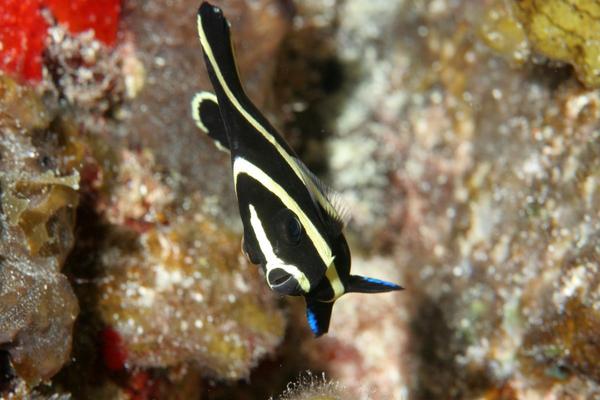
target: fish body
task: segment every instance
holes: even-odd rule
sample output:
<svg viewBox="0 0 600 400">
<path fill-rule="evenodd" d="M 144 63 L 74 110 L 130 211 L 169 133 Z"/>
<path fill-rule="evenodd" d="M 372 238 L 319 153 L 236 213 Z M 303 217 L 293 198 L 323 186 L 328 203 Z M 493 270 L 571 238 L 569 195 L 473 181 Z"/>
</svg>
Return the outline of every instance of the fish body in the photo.
<svg viewBox="0 0 600 400">
<path fill-rule="evenodd" d="M 198 11 L 198 31 L 208 73 L 215 93 L 200 92 L 192 99 L 192 115 L 198 127 L 212 138 L 219 149 L 230 152 L 234 183 L 243 229 L 243 250 L 252 263 L 260 265 L 270 288 L 283 295 L 304 296 L 307 306 L 307 318 L 312 331 L 317 337 L 328 331 L 333 303 L 346 292 L 374 293 L 401 290 L 400 286 L 392 283 L 350 274 L 351 256 L 343 231 L 344 216 L 335 206 L 327 189 L 298 158 L 296 154 L 245 94 L 237 70 L 228 22 L 219 8 L 204 1 Z"/>
</svg>

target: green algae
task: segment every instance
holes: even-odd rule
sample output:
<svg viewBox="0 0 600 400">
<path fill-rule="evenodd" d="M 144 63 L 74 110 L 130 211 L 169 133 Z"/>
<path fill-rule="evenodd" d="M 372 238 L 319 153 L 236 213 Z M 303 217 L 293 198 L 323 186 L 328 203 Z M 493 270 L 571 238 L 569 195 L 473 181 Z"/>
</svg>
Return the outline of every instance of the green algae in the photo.
<svg viewBox="0 0 600 400">
<path fill-rule="evenodd" d="M 597 2 L 574 0 L 524 0 L 515 2 L 516 15 L 524 27 L 530 41 L 535 49 L 548 57 L 573 64 L 580 80 L 587 86 L 592 88 L 600 87 L 600 6 Z"/>
<path fill-rule="evenodd" d="M 51 170 L 36 176 L 29 176 L 17 173 L 17 178 L 8 174 L 0 173 L 0 183 L 5 189 L 1 197 L 1 203 L 9 224 L 13 226 L 19 226 L 23 231 L 27 239 L 29 250 L 32 255 L 37 255 L 42 247 L 57 240 L 48 229 L 48 221 L 63 208 L 69 208 L 74 210 L 78 203 L 78 196 L 76 191 L 79 185 L 79 174 L 76 170 L 71 175 L 63 177 L 55 176 Z"/>
</svg>

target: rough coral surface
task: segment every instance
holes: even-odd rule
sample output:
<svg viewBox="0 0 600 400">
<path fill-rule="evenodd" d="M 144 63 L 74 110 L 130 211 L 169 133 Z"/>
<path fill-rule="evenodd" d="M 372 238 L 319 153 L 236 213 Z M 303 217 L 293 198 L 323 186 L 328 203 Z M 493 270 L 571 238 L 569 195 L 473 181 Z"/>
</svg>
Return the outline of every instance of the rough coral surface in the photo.
<svg viewBox="0 0 600 400">
<path fill-rule="evenodd" d="M 60 273 L 66 257 L 74 242 L 75 209 L 78 203 L 78 175 L 76 170 L 68 171 L 55 164 L 57 157 L 66 150 L 63 146 L 53 146 L 49 143 L 39 144 L 42 139 L 61 134 L 49 129 L 50 113 L 33 92 L 18 86 L 10 79 L 2 77 L 0 81 L 0 211 L 0 343 L 9 353 L 18 375 L 32 384 L 55 374 L 69 358 L 72 326 L 78 311 L 77 301 L 67 279 Z"/>
<path fill-rule="evenodd" d="M 566 68 L 528 57 L 522 27 L 510 17 L 512 10 L 502 2 L 477 3 L 438 1 L 396 3 L 379 22 L 376 34 L 360 30 L 377 10 L 377 2 L 350 1 L 343 4 L 337 39 L 340 57 L 360 79 L 331 100 L 338 111 L 330 120 L 334 135 L 329 141 L 331 182 L 352 205 L 355 233 L 370 252 L 375 248 L 390 255 L 405 273 L 408 300 L 406 320 L 391 331 L 398 338 L 408 331 L 410 337 L 404 342 L 401 386 L 418 398 L 474 398 L 478 396 L 549 397 L 576 396 L 593 398 L 599 389 L 595 366 L 598 344 L 592 337 L 597 325 L 596 301 L 598 213 L 598 98 L 596 92 L 581 87 Z M 347 379 L 336 364 L 331 373 L 349 386 L 358 378 Z M 363 383 L 375 384 L 377 378 L 365 373 Z M 367 316 L 358 312 L 356 318 L 366 322 Z M 385 362 L 388 372 L 396 362 Z"/>
<path fill-rule="evenodd" d="M 528 0 L 514 2 L 518 18 L 522 23 L 535 49 L 548 57 L 568 62 L 573 64 L 581 81 L 590 87 L 600 87 L 600 5 L 596 2 L 569 0 Z"/>
<path fill-rule="evenodd" d="M 126 1 L 122 23 L 123 41 L 115 48 L 102 45 L 87 32 L 74 35 L 63 26 L 52 26 L 44 60 L 49 71 L 37 94 L 12 86 L 0 100 L 2 212 L 0 250 L 13 252 L 0 262 L 9 279 L 0 281 L 0 319 L 5 326 L 0 361 L 0 396 L 38 396 L 21 378 L 50 377 L 69 357 L 69 334 L 76 308 L 73 289 L 82 307 L 75 328 L 72 361 L 52 378 L 44 393 L 77 398 L 267 398 L 283 391 L 287 383 L 307 368 L 339 383 L 290 386 L 283 398 L 563 399 L 600 397 L 599 346 L 599 165 L 600 98 L 593 86 L 594 9 L 580 2 L 420 0 L 215 1 L 231 20 L 241 75 L 250 96 L 278 123 L 305 159 L 339 192 L 353 215 L 348 230 L 354 272 L 400 282 L 406 291 L 379 295 L 349 294 L 335 304 L 329 335 L 315 340 L 306 325 L 304 303 L 296 298 L 280 301 L 269 292 L 259 271 L 239 257 L 240 226 L 231 185 L 229 159 L 195 128 L 187 104 L 194 91 L 209 88 L 195 31 L 196 4 L 179 1 Z M 14 318 L 3 305 L 16 305 L 27 294 L 24 318 Z M 78 216 L 73 236 L 73 210 L 78 201 Z M 62 262 L 74 241 L 74 250 L 68 258 L 61 274 Z"/>
<path fill-rule="evenodd" d="M 117 247 L 108 249 L 105 258 L 107 283 L 100 288 L 105 293 L 99 304 L 103 319 L 121 335 L 127 353 L 126 366 L 173 366 L 188 362 L 198 363 L 205 370 L 221 378 L 236 379 L 248 376 L 250 369 L 264 355 L 270 353 L 279 342 L 283 332 L 284 322 L 281 313 L 270 300 L 256 269 L 250 265 L 239 269 L 238 247 L 233 238 L 212 222 L 202 220 L 192 224 L 176 223 L 173 228 L 150 230 L 140 237 L 141 249 L 132 254 Z"/>
<path fill-rule="evenodd" d="M 128 184 L 129 190 L 116 192 L 112 198 L 116 205 L 107 209 L 131 210 L 122 216 L 113 215 L 112 220 L 142 231 L 138 238 L 117 230 L 108 236 L 102 262 L 104 266 L 99 289 L 101 295 L 98 305 L 103 321 L 121 337 L 125 364 L 130 367 L 165 367 L 191 363 L 197 364 L 207 373 L 223 379 L 237 379 L 249 376 L 250 368 L 266 354 L 272 353 L 283 335 L 284 319 L 267 290 L 257 268 L 248 264 L 241 256 L 238 236 L 213 219 L 199 212 L 186 216 L 168 218 L 169 226 L 152 223 L 155 217 L 168 212 L 170 190 L 152 176 L 152 160 L 138 161 L 135 155 L 125 157 L 131 169 L 117 179 Z M 142 187 L 139 183 L 145 188 L 144 207 L 130 195 Z"/>
</svg>

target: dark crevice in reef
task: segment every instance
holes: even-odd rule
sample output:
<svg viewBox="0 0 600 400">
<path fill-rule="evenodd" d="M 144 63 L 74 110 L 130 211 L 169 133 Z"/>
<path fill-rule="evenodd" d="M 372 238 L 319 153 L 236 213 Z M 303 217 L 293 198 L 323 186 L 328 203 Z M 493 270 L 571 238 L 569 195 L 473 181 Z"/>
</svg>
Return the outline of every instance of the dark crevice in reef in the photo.
<svg viewBox="0 0 600 400">
<path fill-rule="evenodd" d="M 467 369 L 455 363 L 458 355 L 465 354 L 467 346 L 467 339 L 453 339 L 457 334 L 447 322 L 445 312 L 439 305 L 440 301 L 425 297 L 417 306 L 417 317 L 411 323 L 411 330 L 412 340 L 415 344 L 413 348 L 416 359 L 420 360 L 415 376 L 414 389 L 411 397 L 417 399 L 451 399 L 474 398 L 479 397 L 483 389 L 491 385 L 491 380 L 487 371 L 480 369 Z M 450 302 L 452 299 L 442 299 L 442 302 Z"/>
<path fill-rule="evenodd" d="M 328 156 L 326 152 L 325 143 L 331 132 L 330 122 L 337 116 L 341 107 L 340 94 L 345 91 L 351 80 L 349 66 L 343 64 L 338 57 L 334 39 L 335 23 L 324 29 L 309 25 L 299 29 L 292 30 L 284 40 L 280 49 L 274 80 L 274 107 L 281 116 L 283 134 L 310 169 L 318 175 L 325 175 L 328 169 Z"/>
<path fill-rule="evenodd" d="M 76 238 L 75 246 L 67 258 L 63 272 L 68 276 L 79 302 L 80 308 L 80 313 L 74 326 L 72 361 L 55 376 L 53 383 L 59 387 L 66 389 L 77 398 L 86 398 L 91 395 L 87 391 L 102 383 L 106 378 L 105 369 L 100 356 L 101 345 L 100 336 L 102 324 L 96 311 L 99 297 L 97 281 L 102 277 L 100 258 L 102 243 L 108 232 L 106 223 L 94 210 L 93 206 L 94 202 L 92 191 L 84 191 L 77 212 Z M 82 377 L 86 384 L 81 385 Z"/>
<path fill-rule="evenodd" d="M 528 68 L 528 77 L 531 81 L 539 84 L 543 87 L 548 87 L 551 91 L 555 91 L 564 83 L 572 79 L 575 73 L 574 69 L 571 65 L 546 59 L 545 58 L 542 62 L 534 63 Z"/>
<path fill-rule="evenodd" d="M 4 350 L 0 350 L 0 394 L 6 392 L 11 389 L 12 382 L 15 377 L 14 371 L 11 365 L 10 361 L 10 357 L 8 352 Z M 0 257 L 0 267 L 2 264 L 2 257 Z"/>
</svg>

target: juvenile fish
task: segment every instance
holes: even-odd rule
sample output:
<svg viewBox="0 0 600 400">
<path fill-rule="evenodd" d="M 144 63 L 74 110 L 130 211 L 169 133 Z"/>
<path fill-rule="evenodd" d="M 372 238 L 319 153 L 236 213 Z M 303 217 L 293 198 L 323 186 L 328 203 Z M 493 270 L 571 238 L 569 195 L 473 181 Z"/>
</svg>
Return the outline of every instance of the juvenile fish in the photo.
<svg viewBox="0 0 600 400">
<path fill-rule="evenodd" d="M 200 92 L 192 100 L 192 115 L 198 127 L 211 137 L 219 149 L 230 152 L 234 184 L 244 231 L 242 248 L 251 262 L 260 266 L 271 289 L 283 295 L 303 296 L 306 302 L 308 323 L 314 334 L 320 336 L 328 331 L 333 304 L 342 294 L 350 292 L 374 293 L 401 290 L 400 286 L 390 282 L 350 274 L 351 257 L 348 245 L 343 233 L 344 223 L 343 215 L 333 204 L 330 193 L 308 169 L 245 94 L 237 71 L 228 22 L 219 8 L 204 1 L 199 9 L 197 19 L 199 36 L 209 77 L 216 93 Z"/>
</svg>

